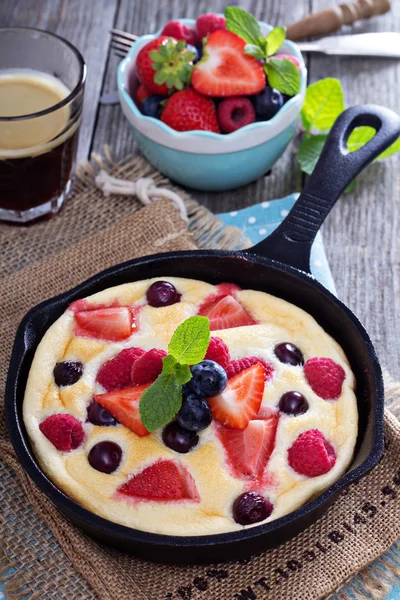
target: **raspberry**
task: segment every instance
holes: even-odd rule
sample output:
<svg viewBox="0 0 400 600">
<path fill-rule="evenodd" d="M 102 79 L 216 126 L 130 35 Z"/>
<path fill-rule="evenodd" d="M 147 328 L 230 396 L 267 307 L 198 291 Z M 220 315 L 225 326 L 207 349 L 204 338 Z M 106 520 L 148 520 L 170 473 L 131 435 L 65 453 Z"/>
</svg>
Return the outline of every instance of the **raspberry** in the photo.
<svg viewBox="0 0 400 600">
<path fill-rule="evenodd" d="M 197 42 L 197 36 L 195 31 L 182 22 L 177 20 L 173 20 L 168 22 L 164 27 L 161 33 L 162 36 L 171 36 L 177 40 L 185 40 L 188 44 L 195 45 Z"/>
<path fill-rule="evenodd" d="M 68 414 L 55 414 L 48 417 L 40 423 L 39 428 L 45 437 L 55 446 L 57 450 L 67 452 L 75 449 L 80 446 L 84 438 L 84 433 L 82 425 L 76 418 Z"/>
<path fill-rule="evenodd" d="M 307 381 L 311 388 L 317 395 L 325 400 L 335 400 L 341 395 L 342 385 L 345 378 L 345 372 L 342 367 L 329 358 L 319 358 L 315 357 L 308 360 L 304 366 L 304 373 Z"/>
<path fill-rule="evenodd" d="M 145 86 L 141 84 L 138 88 L 136 93 L 136 97 L 137 103 L 140 107 L 143 104 L 144 100 L 145 100 L 151 96 L 151 92 L 149 92 Z"/>
<path fill-rule="evenodd" d="M 153 348 L 145 353 L 137 360 L 133 363 L 131 371 L 131 380 L 135 385 L 140 385 L 152 382 L 161 374 L 163 365 L 162 360 L 167 354 L 165 351 Z"/>
<path fill-rule="evenodd" d="M 199 40 L 201 40 L 208 35 L 217 30 L 226 29 L 226 22 L 224 17 L 214 13 L 209 13 L 201 15 L 197 20 L 196 23 L 196 30 Z"/>
<path fill-rule="evenodd" d="M 310 477 L 317 477 L 330 471 L 336 463 L 336 455 L 333 446 L 327 441 L 322 433 L 316 429 L 311 429 L 299 435 L 288 451 L 288 459 L 289 465 L 298 473 Z"/>
<path fill-rule="evenodd" d="M 145 353 L 145 350 L 138 348 L 128 348 L 121 351 L 120 353 L 110 360 L 103 364 L 97 375 L 96 380 L 99 383 L 109 392 L 128 387 L 131 385 L 131 370 L 134 362 Z"/>
<path fill-rule="evenodd" d="M 246 357 L 241 359 L 235 360 L 230 362 L 226 369 L 226 372 L 229 379 L 244 370 L 255 364 L 260 363 L 264 367 L 265 375 L 265 381 L 269 381 L 272 378 L 274 371 L 272 364 L 267 362 L 263 359 L 256 357 Z"/>
<path fill-rule="evenodd" d="M 248 98 L 242 97 L 232 97 L 224 100 L 219 104 L 217 112 L 218 119 L 221 129 L 225 133 L 230 133 L 235 131 L 238 129 L 255 122 L 256 118 L 255 110 L 253 104 Z"/>
<path fill-rule="evenodd" d="M 204 360 L 211 360 L 217 363 L 225 369 L 228 365 L 230 361 L 230 356 L 228 347 L 222 339 L 218 337 L 211 337 L 209 345 Z"/>
</svg>

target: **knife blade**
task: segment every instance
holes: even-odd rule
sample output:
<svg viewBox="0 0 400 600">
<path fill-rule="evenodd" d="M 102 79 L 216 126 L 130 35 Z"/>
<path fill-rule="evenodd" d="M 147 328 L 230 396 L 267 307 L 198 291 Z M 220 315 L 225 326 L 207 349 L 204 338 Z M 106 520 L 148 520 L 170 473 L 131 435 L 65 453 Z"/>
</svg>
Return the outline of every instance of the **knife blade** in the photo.
<svg viewBox="0 0 400 600">
<path fill-rule="evenodd" d="M 392 32 L 380 32 L 378 33 L 370 33 L 347 35 L 342 35 L 326 37 L 313 42 L 298 42 L 297 45 L 302 52 L 317 52 L 329 55 L 358 56 L 380 57 L 391 58 L 400 58 L 400 33 Z"/>
</svg>

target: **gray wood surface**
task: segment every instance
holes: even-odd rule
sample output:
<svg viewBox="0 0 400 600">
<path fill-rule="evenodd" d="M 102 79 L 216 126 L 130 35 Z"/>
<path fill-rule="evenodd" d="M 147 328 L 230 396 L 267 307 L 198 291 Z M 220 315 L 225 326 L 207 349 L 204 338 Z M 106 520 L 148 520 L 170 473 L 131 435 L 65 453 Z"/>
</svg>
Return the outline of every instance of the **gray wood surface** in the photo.
<svg viewBox="0 0 400 600">
<path fill-rule="evenodd" d="M 400 377 L 400 349 L 399 336 L 400 300 L 399 203 L 400 181 L 399 157 L 369 167 L 359 178 L 355 192 L 342 198 L 329 217 L 323 230 L 328 256 L 340 296 L 365 324 L 377 348 L 382 364 L 388 368 L 394 377 Z M 119 106 L 98 106 L 99 93 L 115 90 L 118 59 L 108 53 L 108 31 L 113 25 L 140 34 L 154 31 L 169 19 L 181 16 L 194 17 L 202 12 L 222 10 L 227 1 L 215 0 L 211 4 L 206 0 L 1 0 L 0 5 L 0 25 L 30 25 L 49 29 L 63 35 L 75 43 L 85 56 L 89 70 L 84 119 L 81 135 L 80 156 L 86 156 L 90 148 L 100 152 L 104 144 L 110 144 L 116 159 L 136 149 Z M 339 77 L 344 88 L 347 104 L 374 102 L 382 104 L 400 112 L 400 61 L 314 57 L 308 61 L 310 82 L 329 76 Z M 223 194 L 192 193 L 215 212 L 233 210 L 301 190 L 303 178 L 296 161 L 294 141 L 268 176 L 244 188 Z M 233 3 L 241 5 L 259 18 L 274 25 L 287 24 L 328 5 L 326 0 L 241 0 Z M 391 13 L 356 26 L 353 31 L 400 31 L 400 1 L 394 0 Z"/>
</svg>

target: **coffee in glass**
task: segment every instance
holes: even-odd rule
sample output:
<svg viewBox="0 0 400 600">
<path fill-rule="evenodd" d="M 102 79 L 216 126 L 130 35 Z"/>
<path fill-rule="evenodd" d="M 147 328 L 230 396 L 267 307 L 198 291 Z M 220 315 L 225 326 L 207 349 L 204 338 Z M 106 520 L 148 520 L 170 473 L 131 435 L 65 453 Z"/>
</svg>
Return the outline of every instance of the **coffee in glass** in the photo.
<svg viewBox="0 0 400 600">
<path fill-rule="evenodd" d="M 50 33 L 28 28 L 0 29 L 0 219 L 24 223 L 58 211 L 70 191 L 72 174 L 75 161 L 79 126 L 81 118 L 86 70 L 82 56 L 70 43 Z"/>
</svg>

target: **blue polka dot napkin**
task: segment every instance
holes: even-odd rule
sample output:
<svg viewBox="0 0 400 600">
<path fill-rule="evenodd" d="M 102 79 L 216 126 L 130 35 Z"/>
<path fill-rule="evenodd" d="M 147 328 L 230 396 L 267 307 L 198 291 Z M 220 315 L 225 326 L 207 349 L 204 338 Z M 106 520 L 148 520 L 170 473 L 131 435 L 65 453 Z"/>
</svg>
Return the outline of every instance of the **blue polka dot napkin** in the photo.
<svg viewBox="0 0 400 600">
<path fill-rule="evenodd" d="M 288 196 L 277 200 L 266 201 L 238 211 L 218 214 L 218 218 L 225 224 L 238 227 L 251 242 L 255 244 L 262 240 L 275 230 L 282 221 L 289 213 L 299 195 L 297 194 L 292 194 Z M 318 233 L 314 242 L 311 253 L 311 270 L 314 277 L 318 280 L 328 289 L 336 294 L 335 286 L 324 249 L 322 237 L 320 233 Z"/>
</svg>

